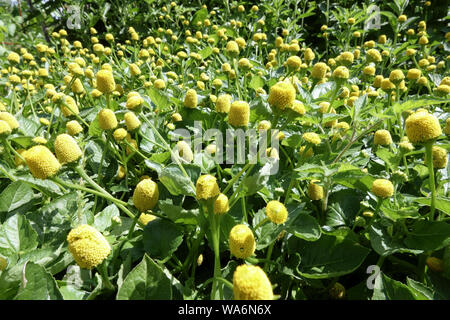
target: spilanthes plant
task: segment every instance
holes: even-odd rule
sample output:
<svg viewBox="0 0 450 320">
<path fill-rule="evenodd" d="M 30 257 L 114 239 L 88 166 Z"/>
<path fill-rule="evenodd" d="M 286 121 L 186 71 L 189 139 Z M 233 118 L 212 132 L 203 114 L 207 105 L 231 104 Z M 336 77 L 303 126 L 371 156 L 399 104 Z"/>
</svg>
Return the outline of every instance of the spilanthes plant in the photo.
<svg viewBox="0 0 450 320">
<path fill-rule="evenodd" d="M 10 6 L 0 6 L 0 14 L 8 32 L 3 32 L 0 57 L 0 299 L 158 299 L 213 300 L 436 299 L 448 296 L 450 276 L 449 219 L 450 82 L 446 7 L 437 1 L 376 1 L 381 13 L 380 27 L 371 6 L 361 1 L 282 1 L 253 3 L 228 1 L 204 4 L 160 1 L 123 1 L 106 8 L 79 3 L 83 18 L 80 29 L 59 26 L 62 20 L 47 18 L 60 1 L 34 2 L 35 10 L 23 10 L 21 19 Z M 368 267 L 376 266 L 380 269 L 373 289 L 367 289 Z M 45 28 L 34 23 L 43 20 Z"/>
</svg>

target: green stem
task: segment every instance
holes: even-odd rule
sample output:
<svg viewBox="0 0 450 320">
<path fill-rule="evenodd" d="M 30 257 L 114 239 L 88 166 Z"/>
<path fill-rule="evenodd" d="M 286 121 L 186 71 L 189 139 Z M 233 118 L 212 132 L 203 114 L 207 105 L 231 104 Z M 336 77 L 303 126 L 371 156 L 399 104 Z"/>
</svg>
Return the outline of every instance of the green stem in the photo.
<svg viewBox="0 0 450 320">
<path fill-rule="evenodd" d="M 268 261 L 270 261 L 273 249 L 275 242 L 274 240 L 270 245 L 268 249 L 266 257 L 266 261 L 264 265 L 264 271 L 267 272 L 268 265 Z"/>
<path fill-rule="evenodd" d="M 220 216 L 215 215 L 213 209 L 213 205 L 208 203 L 208 216 L 210 220 L 211 231 L 212 237 L 212 243 L 214 251 L 214 277 L 211 294 L 211 300 L 216 300 L 217 282 L 217 278 L 221 276 L 220 257 L 219 245 L 220 237 L 220 225 L 219 227 L 220 222 L 219 220 Z"/>
<path fill-rule="evenodd" d="M 433 165 L 433 157 L 432 153 L 433 141 L 430 141 L 425 144 L 426 151 L 426 155 L 425 157 L 427 164 L 429 172 L 429 183 L 431 191 L 431 205 L 430 209 L 429 220 L 432 221 L 434 220 L 434 216 L 436 203 L 436 194 L 435 181 Z"/>
<path fill-rule="evenodd" d="M 115 290 L 115 288 L 114 286 L 109 279 L 108 274 L 107 268 L 105 262 L 104 262 L 98 266 L 97 269 L 99 272 L 104 282 L 107 289 L 111 290 Z"/>
</svg>

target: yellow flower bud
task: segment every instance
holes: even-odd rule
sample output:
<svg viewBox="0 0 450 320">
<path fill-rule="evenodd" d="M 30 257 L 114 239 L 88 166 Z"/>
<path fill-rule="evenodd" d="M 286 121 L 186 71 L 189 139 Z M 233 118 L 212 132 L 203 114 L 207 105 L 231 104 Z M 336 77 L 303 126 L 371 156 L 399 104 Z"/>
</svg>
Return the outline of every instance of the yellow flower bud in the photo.
<svg viewBox="0 0 450 320">
<path fill-rule="evenodd" d="M 388 180 L 384 179 L 377 179 L 373 181 L 372 188 L 372 193 L 373 193 L 377 196 L 383 198 L 391 197 L 392 196 L 394 192 L 394 188 L 392 183 Z"/>
<path fill-rule="evenodd" d="M 111 251 L 111 247 L 103 235 L 97 230 L 94 227 L 84 224 L 70 231 L 67 237 L 68 244 L 68 248 L 77 264 L 82 268 L 87 269 L 91 269 L 99 265 L 107 258 Z"/>
<path fill-rule="evenodd" d="M 133 194 L 133 201 L 134 205 L 140 212 L 144 212 L 152 209 L 155 207 L 159 197 L 159 192 L 157 184 L 149 178 L 148 179 L 144 179 L 139 182 L 136 187 Z"/>
<path fill-rule="evenodd" d="M 266 206 L 266 214 L 270 220 L 271 221 L 276 224 L 282 224 L 287 220 L 288 214 L 286 207 L 280 202 L 275 200 L 271 200 L 273 201 L 268 202 Z"/>
<path fill-rule="evenodd" d="M 233 291 L 235 300 L 273 300 L 273 294 L 272 287 L 270 281 L 264 271 L 260 267 L 256 266 L 248 265 L 245 264 L 237 267 L 233 275 Z"/>
<path fill-rule="evenodd" d="M 11 114 L 9 112 L 3 111 L 4 112 L 0 112 L 0 120 L 2 120 L 6 122 L 10 128 L 12 130 L 13 130 L 19 127 L 19 124 L 15 117 Z"/>
<path fill-rule="evenodd" d="M 224 194 L 220 193 L 218 197 L 216 199 L 214 203 L 214 214 L 218 215 L 222 215 L 228 212 L 229 208 L 229 206 L 228 197 Z"/>
<path fill-rule="evenodd" d="M 196 196 L 198 200 L 202 200 L 200 199 L 206 200 L 212 198 L 213 198 L 219 195 L 220 191 L 215 177 L 211 175 L 201 175 L 198 179 L 196 183 Z"/>
<path fill-rule="evenodd" d="M 377 130 L 374 135 L 374 144 L 376 145 L 380 145 L 384 146 L 389 145 L 393 143 L 391 135 L 389 131 L 384 129 L 382 130 Z"/>
<path fill-rule="evenodd" d="M 243 101 L 236 101 L 231 104 L 231 105 L 228 116 L 228 120 L 229 124 L 235 127 L 242 127 L 247 126 L 249 121 L 250 115 L 250 108 L 248 103 Z"/>
<path fill-rule="evenodd" d="M 144 225 L 146 225 L 150 222 L 154 220 L 155 220 L 156 216 L 155 216 L 151 214 L 141 213 L 139 217 L 139 221 Z"/>
<path fill-rule="evenodd" d="M 97 76 L 96 74 L 97 89 L 103 93 L 112 93 L 115 89 L 116 86 L 115 81 L 113 75 L 111 71 L 102 69 L 103 70 L 98 71 Z"/>
<path fill-rule="evenodd" d="M 228 113 L 230 109 L 231 105 L 231 96 L 227 94 L 223 94 L 218 97 L 215 104 L 216 106 L 216 111 L 222 113 Z"/>
<path fill-rule="evenodd" d="M 137 116 L 132 112 L 131 111 L 126 113 L 125 113 L 124 117 L 125 123 L 126 126 L 129 131 L 132 131 L 140 127 L 141 123 L 141 122 Z"/>
<path fill-rule="evenodd" d="M 32 174 L 36 178 L 41 179 L 45 179 L 49 177 L 54 176 L 59 170 L 61 166 L 57 159 L 51 151 L 46 147 L 41 145 L 37 145 L 32 147 L 23 153 L 24 158 Z"/>
<path fill-rule="evenodd" d="M 58 161 L 62 164 L 74 162 L 78 160 L 82 156 L 82 152 L 77 143 L 73 137 L 67 134 L 61 134 L 56 137 L 54 144 L 55 151 Z"/>
<path fill-rule="evenodd" d="M 250 257 L 254 253 L 255 249 L 255 239 L 253 233 L 249 227 L 242 224 L 238 224 L 233 227 L 230 232 L 229 237 L 229 245 L 231 254 L 238 258 L 243 259 Z"/>
<path fill-rule="evenodd" d="M 316 185 L 315 182 L 319 182 L 319 180 L 311 180 L 308 189 L 308 196 L 309 196 L 311 200 L 321 200 L 323 197 L 324 196 L 323 191 L 323 187 L 319 185 Z"/>
<path fill-rule="evenodd" d="M 292 104 L 296 97 L 296 93 L 295 89 L 291 83 L 285 82 L 279 82 L 271 87 L 269 92 L 268 103 L 273 106 L 283 110 L 288 106 Z"/>
<path fill-rule="evenodd" d="M 193 89 L 189 89 L 186 94 L 184 101 L 184 106 L 188 108 L 196 108 L 198 103 L 197 96 L 197 92 Z"/>
<path fill-rule="evenodd" d="M 102 109 L 99 113 L 98 115 L 99 125 L 102 130 L 109 130 L 114 129 L 117 127 L 118 123 L 114 111 L 113 111 L 109 109 Z"/>
<path fill-rule="evenodd" d="M 405 124 L 406 133 L 409 139 L 413 143 L 423 143 L 435 139 L 440 136 L 442 132 L 438 119 L 432 115 L 425 111 L 426 112 L 416 112 L 412 114 L 406 119 Z"/>
</svg>

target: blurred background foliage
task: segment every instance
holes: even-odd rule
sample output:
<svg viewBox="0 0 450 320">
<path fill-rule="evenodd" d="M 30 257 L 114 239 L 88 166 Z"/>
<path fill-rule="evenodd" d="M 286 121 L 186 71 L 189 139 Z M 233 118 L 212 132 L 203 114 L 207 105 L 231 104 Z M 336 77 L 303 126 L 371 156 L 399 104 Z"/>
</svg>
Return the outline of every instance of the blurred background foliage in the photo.
<svg viewBox="0 0 450 320">
<path fill-rule="evenodd" d="M 206 5 L 208 9 L 217 11 L 215 23 L 222 23 L 232 19 L 238 20 L 242 14 L 254 14 L 249 11 L 254 2 L 250 1 L 194 1 L 178 0 L 176 8 L 170 6 L 171 1 L 151 0 L 132 1 L 128 0 L 1 0 L 0 5 L 0 55 L 25 43 L 35 44 L 44 40 L 50 41 L 51 32 L 66 29 L 69 35 L 68 40 L 80 40 L 86 43 L 90 41 L 89 27 L 94 27 L 99 33 L 112 32 L 118 41 L 123 41 L 128 38 L 127 28 L 132 27 L 139 33 L 148 35 L 149 29 L 167 25 L 168 20 L 173 30 L 182 30 L 186 28 L 178 17 L 181 13 L 190 21 L 201 5 Z M 333 41 L 339 41 L 340 35 L 339 30 L 333 30 L 334 22 L 353 17 L 361 22 L 362 38 L 375 39 L 378 34 L 385 34 L 389 37 L 393 36 L 397 16 L 404 14 L 411 18 L 411 23 L 420 19 L 427 21 L 427 31 L 432 38 L 437 33 L 442 35 L 449 31 L 448 22 L 448 0 L 433 0 L 431 6 L 424 6 L 425 0 L 378 0 L 372 1 L 336 0 L 313 1 L 305 0 L 271 0 L 258 2 L 259 7 L 266 9 L 256 13 L 257 19 L 264 19 L 267 26 L 278 25 L 278 34 L 284 27 L 297 34 L 298 38 L 309 46 L 325 49 L 325 43 L 320 30 L 321 25 L 328 25 L 329 41 L 333 49 Z M 370 18 L 371 8 L 375 5 L 379 9 L 381 21 L 380 28 L 364 29 L 364 22 Z M 245 13 L 239 13 L 233 9 L 242 4 L 248 9 Z M 197 28 L 191 25 L 187 28 Z M 166 12 L 163 7 L 169 8 Z"/>
</svg>

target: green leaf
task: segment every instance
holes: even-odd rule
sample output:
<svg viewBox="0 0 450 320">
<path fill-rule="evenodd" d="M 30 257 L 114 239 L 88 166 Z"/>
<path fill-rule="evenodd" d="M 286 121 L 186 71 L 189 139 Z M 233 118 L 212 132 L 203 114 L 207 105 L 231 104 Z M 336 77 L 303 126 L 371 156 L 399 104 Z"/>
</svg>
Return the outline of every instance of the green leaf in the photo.
<svg viewBox="0 0 450 320">
<path fill-rule="evenodd" d="M 294 235 L 299 238 L 303 239 L 307 241 L 315 241 L 319 239 L 321 235 L 321 230 L 319 225 L 316 219 L 312 216 L 306 213 L 301 210 L 303 207 L 291 205 L 287 205 L 288 215 L 288 219 L 286 222 L 285 227 L 286 231 Z"/>
<path fill-rule="evenodd" d="M 263 78 L 259 76 L 255 75 L 251 78 L 249 85 L 248 86 L 253 89 L 255 90 L 264 86 L 265 83 Z"/>
<path fill-rule="evenodd" d="M 42 243 L 42 247 L 49 247 L 56 248 L 66 241 L 66 237 L 72 226 L 71 223 L 72 221 L 76 222 L 77 211 L 84 209 L 78 206 L 77 198 L 77 193 L 73 192 L 61 197 L 52 199 L 52 202 L 43 206 L 37 210 L 27 215 L 29 221 L 37 232 L 39 236 L 40 243 Z"/>
<path fill-rule="evenodd" d="M 162 169 L 159 175 L 159 180 L 167 189 L 172 195 L 184 195 L 195 196 L 196 194 L 195 190 L 192 185 L 196 185 L 195 184 L 197 180 L 200 175 L 201 170 L 199 166 L 193 165 L 182 165 L 190 177 L 186 177 L 180 169 L 177 164 L 170 164 Z"/>
<path fill-rule="evenodd" d="M 382 226 L 379 222 L 375 221 L 370 227 L 369 232 L 370 239 L 372 247 L 379 255 L 386 256 L 397 252 L 419 254 L 423 251 L 419 250 L 414 250 L 409 248 L 399 240 L 394 238 L 387 232 L 386 228 Z"/>
<path fill-rule="evenodd" d="M 434 300 L 434 294 L 432 289 L 428 287 L 421 283 L 407 277 L 407 284 L 411 290 L 417 294 L 417 295 L 421 295 L 425 298 L 422 300 Z"/>
<path fill-rule="evenodd" d="M 346 226 L 351 227 L 357 214 L 359 210 L 359 203 L 363 200 L 363 195 L 359 192 L 355 192 L 355 190 L 348 189 L 344 189 L 332 193 L 329 199 L 329 210 L 327 210 L 326 225 L 331 227 Z"/>
<path fill-rule="evenodd" d="M 159 259 L 164 259 L 172 254 L 176 250 L 183 240 L 183 234 L 182 229 L 172 222 L 162 219 L 155 219 L 147 224 L 144 229 L 143 238 L 143 244 L 145 251 L 149 253 L 151 257 L 156 257 Z"/>
<path fill-rule="evenodd" d="M 63 300 L 63 297 L 58 288 L 55 280 L 52 275 L 45 270 L 45 268 L 39 265 L 32 262 L 28 262 L 25 267 L 25 270 L 20 288 L 15 298 L 17 300 Z"/>
<path fill-rule="evenodd" d="M 27 251 L 32 250 L 36 248 L 38 244 L 38 236 L 35 230 L 31 226 L 29 222 L 20 214 L 15 214 L 7 219 L 0 227 L 0 248 L 5 248 L 17 254 L 22 254 Z"/>
<path fill-rule="evenodd" d="M 396 221 L 400 219 L 404 219 L 409 218 L 416 219 L 421 217 L 416 207 L 412 206 L 408 207 L 403 207 L 396 209 L 390 208 L 383 205 L 382 205 L 380 209 L 383 215 L 393 221 Z"/>
<path fill-rule="evenodd" d="M 17 181 L 8 185 L 3 191 L 0 195 L 0 212 L 10 212 L 18 208 L 32 200 L 34 195 L 32 189 L 25 182 Z"/>
<path fill-rule="evenodd" d="M 440 249 L 450 244 L 450 224 L 442 221 L 431 222 L 427 221 L 417 221 L 414 225 L 412 231 L 406 236 L 405 243 L 411 248 L 427 251 L 432 251 Z"/>
<path fill-rule="evenodd" d="M 151 87 L 147 89 L 148 96 L 155 105 L 159 111 L 163 111 L 168 108 L 170 107 L 170 102 L 168 98 L 164 95 L 157 89 L 153 87 Z"/>
<path fill-rule="evenodd" d="M 120 215 L 120 214 L 119 210 L 115 204 L 111 204 L 95 216 L 94 224 L 93 226 L 98 230 L 102 232 L 103 231 L 109 228 L 112 224 L 112 218 Z"/>
<path fill-rule="evenodd" d="M 193 15 L 190 25 L 191 25 L 195 27 L 198 22 L 203 22 L 207 18 L 208 12 L 206 8 L 203 8 L 199 10 Z"/>
<path fill-rule="evenodd" d="M 102 134 L 102 130 L 100 127 L 98 117 L 97 115 L 94 120 L 90 123 L 88 131 L 89 135 L 93 137 L 100 137 Z"/>
<path fill-rule="evenodd" d="M 363 262 L 371 250 L 364 247 L 354 241 L 344 237 L 323 234 L 318 241 L 310 242 L 292 237 L 289 239 L 288 244 L 290 251 L 301 253 L 301 262 L 298 268 L 299 273 L 304 277 L 314 279 L 321 279 L 337 277 L 351 273 L 357 269 Z"/>
<path fill-rule="evenodd" d="M 336 89 L 336 83 L 334 82 L 325 82 L 314 87 L 313 91 L 312 91 L 311 95 L 313 99 L 317 99 L 325 95 L 330 95 L 332 91 Z"/>
<path fill-rule="evenodd" d="M 209 46 L 204 48 L 198 52 L 202 58 L 202 59 L 206 59 L 208 57 L 213 53 L 213 49 Z"/>
<path fill-rule="evenodd" d="M 19 124 L 19 130 L 26 136 L 32 136 L 32 137 L 36 136 L 36 133 L 39 127 L 39 125 L 35 122 L 34 121 L 29 119 L 22 116 L 16 116 L 16 118 Z"/>
<path fill-rule="evenodd" d="M 374 288 L 372 299 L 375 300 L 422 300 L 427 298 L 415 290 L 414 291 L 406 285 L 398 281 L 391 279 L 381 272 L 376 278 Z"/>
<path fill-rule="evenodd" d="M 436 209 L 437 209 L 447 214 L 448 215 L 450 215 L 450 201 L 449 199 L 437 197 L 436 200 Z M 414 200 L 416 202 L 430 206 L 431 206 L 431 198 L 418 198 Z"/>
<path fill-rule="evenodd" d="M 159 209 L 167 215 L 169 219 L 176 223 L 188 224 L 195 225 L 199 224 L 199 209 L 186 210 L 180 206 L 177 206 L 173 204 L 171 199 L 164 200 L 159 200 Z"/>
<path fill-rule="evenodd" d="M 283 229 L 283 225 L 277 225 L 269 221 L 265 223 L 260 227 L 254 230 L 257 239 L 256 244 L 256 250 L 260 250 L 265 248 L 275 241 L 278 236 Z M 254 228 L 262 221 L 267 217 L 265 211 L 265 209 L 261 209 L 255 214 L 252 220 L 253 228 Z M 228 239 L 228 234 L 227 237 Z"/>
<path fill-rule="evenodd" d="M 160 267 L 148 256 L 145 254 L 142 260 L 126 277 L 122 285 L 119 289 L 117 295 L 117 300 L 168 300 L 172 299 L 172 287 L 171 282 Z"/>
<path fill-rule="evenodd" d="M 449 103 L 450 99 L 438 99 L 430 96 L 429 98 L 416 100 L 414 99 L 410 99 L 400 104 L 398 102 L 394 104 L 393 109 L 395 113 L 399 113 L 407 110 L 414 109 L 425 106 L 439 104 L 445 103 Z"/>
<path fill-rule="evenodd" d="M 387 163 L 389 167 L 395 170 L 398 166 L 401 160 L 401 156 L 399 154 L 395 154 L 387 149 L 385 148 L 379 148 L 376 153 L 377 157 L 378 157 L 386 163 Z"/>
</svg>

